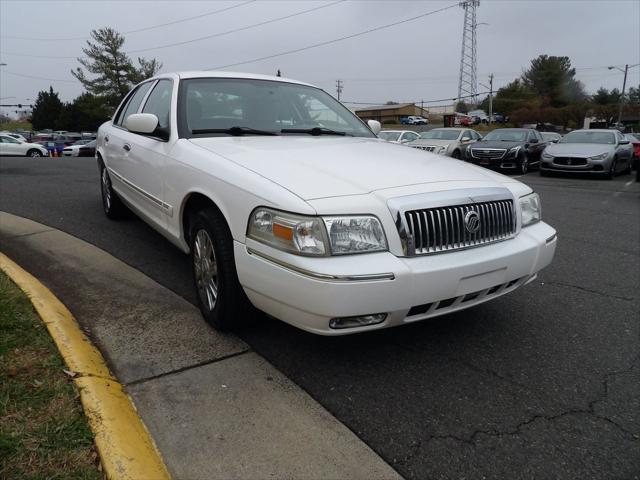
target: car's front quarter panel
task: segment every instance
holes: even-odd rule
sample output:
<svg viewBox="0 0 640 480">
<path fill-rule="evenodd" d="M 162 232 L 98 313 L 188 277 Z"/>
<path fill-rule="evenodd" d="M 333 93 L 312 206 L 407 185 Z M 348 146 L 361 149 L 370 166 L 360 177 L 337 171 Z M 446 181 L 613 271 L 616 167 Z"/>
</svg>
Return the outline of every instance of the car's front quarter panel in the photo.
<svg viewBox="0 0 640 480">
<path fill-rule="evenodd" d="M 171 155 L 173 161 L 166 163 L 165 180 L 165 202 L 173 206 L 174 214 L 168 221 L 169 234 L 176 239 L 184 250 L 188 250 L 182 226 L 185 206 L 192 194 L 199 194 L 205 196 L 214 203 L 226 219 L 234 240 L 244 243 L 249 217 L 252 211 L 259 206 L 265 206 L 297 213 L 314 215 L 316 213 L 307 202 L 270 180 L 186 139 L 181 139 L 176 142 Z M 230 137 L 220 137 L 219 141 L 224 142 L 235 141 Z"/>
</svg>

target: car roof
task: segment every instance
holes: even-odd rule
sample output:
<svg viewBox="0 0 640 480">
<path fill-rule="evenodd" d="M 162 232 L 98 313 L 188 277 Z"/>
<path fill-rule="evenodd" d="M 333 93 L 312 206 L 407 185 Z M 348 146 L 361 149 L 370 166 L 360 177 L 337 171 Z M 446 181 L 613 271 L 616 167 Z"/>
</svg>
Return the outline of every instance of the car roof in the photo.
<svg viewBox="0 0 640 480">
<path fill-rule="evenodd" d="M 167 78 L 183 80 L 181 79 L 206 78 L 224 78 L 265 80 L 287 83 L 291 83 L 319 88 L 314 85 L 300 81 L 288 78 L 269 75 L 241 72 L 218 71 L 208 70 L 204 70 L 202 71 L 189 71 L 171 72 L 155 76 L 153 79 Z"/>
</svg>

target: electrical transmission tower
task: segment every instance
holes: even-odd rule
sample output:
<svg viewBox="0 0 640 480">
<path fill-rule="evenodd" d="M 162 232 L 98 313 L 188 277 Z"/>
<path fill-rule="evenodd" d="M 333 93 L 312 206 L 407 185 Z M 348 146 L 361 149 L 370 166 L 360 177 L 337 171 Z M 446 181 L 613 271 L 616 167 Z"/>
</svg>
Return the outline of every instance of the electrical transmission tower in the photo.
<svg viewBox="0 0 640 480">
<path fill-rule="evenodd" d="M 477 36 L 476 31 L 477 27 L 476 14 L 476 8 L 480 5 L 480 0 L 465 0 L 460 2 L 460 6 L 464 9 L 464 23 L 459 77 L 458 96 L 458 101 L 462 101 L 463 97 L 468 97 L 471 103 L 477 103 Z"/>
<path fill-rule="evenodd" d="M 337 80 L 336 81 L 336 85 L 337 99 L 340 100 L 341 100 L 341 96 L 343 89 L 343 81 L 339 79 Z"/>
</svg>

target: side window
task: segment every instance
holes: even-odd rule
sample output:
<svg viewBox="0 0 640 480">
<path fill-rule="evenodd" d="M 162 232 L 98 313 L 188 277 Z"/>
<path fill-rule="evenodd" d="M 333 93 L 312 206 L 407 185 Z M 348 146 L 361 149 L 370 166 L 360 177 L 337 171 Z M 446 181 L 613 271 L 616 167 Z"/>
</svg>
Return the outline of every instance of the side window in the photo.
<svg viewBox="0 0 640 480">
<path fill-rule="evenodd" d="M 413 141 L 417 139 L 420 136 L 412 132 L 407 132 L 406 134 L 405 132 L 404 139 L 406 141 Z"/>
<path fill-rule="evenodd" d="M 536 139 L 537 139 L 536 132 L 534 131 L 530 131 L 528 135 L 528 140 L 526 141 L 530 141 Z"/>
<path fill-rule="evenodd" d="M 167 79 L 163 79 L 158 81 L 158 82 L 149 96 L 141 113 L 148 113 L 156 115 L 159 121 L 158 126 L 163 129 L 168 129 L 170 122 L 170 116 L 171 100 L 173 88 L 173 82 Z"/>
<path fill-rule="evenodd" d="M 139 86 L 138 88 L 128 101 L 123 107 L 116 120 L 114 123 L 119 126 L 123 125 L 127 117 L 132 114 L 137 112 L 141 103 L 143 99 L 150 87 L 153 82 L 148 82 Z"/>
<path fill-rule="evenodd" d="M 472 138 L 472 134 L 468 131 L 463 131 L 463 133 L 461 139 L 462 141 L 466 141 L 471 139 Z"/>
</svg>

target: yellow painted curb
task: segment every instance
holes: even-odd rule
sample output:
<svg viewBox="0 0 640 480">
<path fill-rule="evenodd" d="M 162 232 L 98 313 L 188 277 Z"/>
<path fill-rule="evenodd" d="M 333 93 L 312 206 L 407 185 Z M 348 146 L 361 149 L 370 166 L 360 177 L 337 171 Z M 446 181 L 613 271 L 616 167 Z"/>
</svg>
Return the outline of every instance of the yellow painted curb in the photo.
<svg viewBox="0 0 640 480">
<path fill-rule="evenodd" d="M 154 443 L 122 386 L 110 372 L 101 354 L 81 330 L 72 314 L 51 292 L 34 277 L 0 252 L 0 268 L 27 294 L 48 330 L 70 370 L 78 374 L 74 380 L 80 391 L 83 408 L 95 437 L 95 441 L 106 476 L 112 480 L 163 480 L 171 478 Z"/>
</svg>

